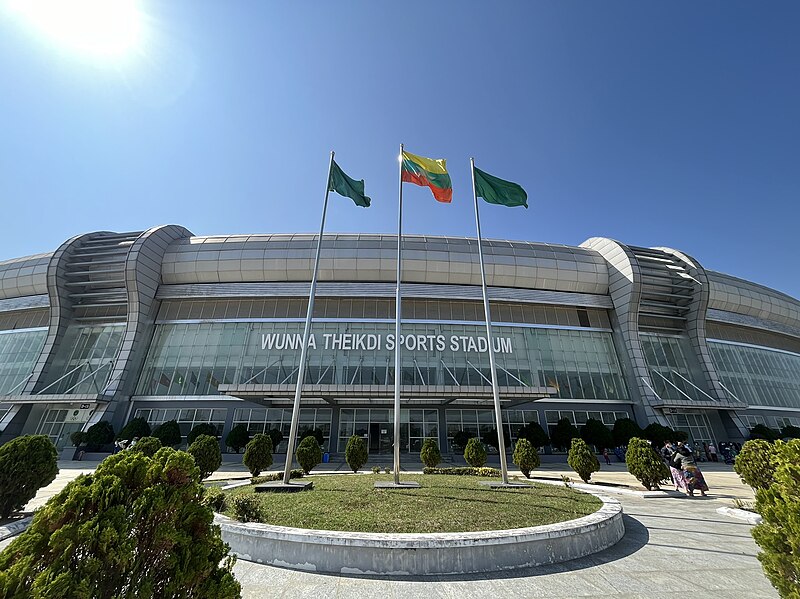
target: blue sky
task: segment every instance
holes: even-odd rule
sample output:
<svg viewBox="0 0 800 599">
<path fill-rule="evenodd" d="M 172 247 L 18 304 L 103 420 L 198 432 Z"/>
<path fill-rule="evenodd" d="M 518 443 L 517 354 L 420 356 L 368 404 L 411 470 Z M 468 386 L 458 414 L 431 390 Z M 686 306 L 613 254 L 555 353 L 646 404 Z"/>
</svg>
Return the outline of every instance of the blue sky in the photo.
<svg viewBox="0 0 800 599">
<path fill-rule="evenodd" d="M 334 232 L 396 232 L 398 144 L 417 154 L 447 159 L 454 186 L 453 205 L 437 205 L 427 189 L 405 185 L 405 233 L 475 235 L 468 164 L 471 155 L 485 171 L 521 183 L 529 193 L 530 210 L 483 205 L 484 236 L 574 244 L 597 235 L 639 245 L 676 247 L 698 258 L 706 267 L 743 277 L 800 297 L 799 235 L 800 140 L 800 4 L 793 2 L 372 2 L 215 2 L 204 0 L 140 1 L 145 31 L 136 52 L 117 62 L 99 61 L 71 52 L 31 30 L 0 2 L 0 200 L 3 217 L 0 260 L 50 250 L 77 233 L 95 230 L 135 230 L 175 222 L 199 234 L 317 231 L 330 149 L 348 175 L 364 179 L 374 207 L 363 209 L 333 195 L 327 230 Z"/>
</svg>

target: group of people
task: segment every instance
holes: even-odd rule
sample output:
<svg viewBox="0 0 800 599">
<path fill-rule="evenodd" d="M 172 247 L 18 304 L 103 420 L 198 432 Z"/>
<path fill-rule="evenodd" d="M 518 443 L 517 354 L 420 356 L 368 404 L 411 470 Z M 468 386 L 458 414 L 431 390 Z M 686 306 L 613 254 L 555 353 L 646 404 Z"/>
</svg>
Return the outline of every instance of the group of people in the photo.
<svg viewBox="0 0 800 599">
<path fill-rule="evenodd" d="M 135 437 L 131 440 L 119 440 L 115 441 L 115 446 L 114 453 L 122 451 L 126 449 L 129 449 L 135 446 L 139 440 L 139 437 Z"/>
<path fill-rule="evenodd" d="M 666 441 L 660 453 L 670 469 L 671 477 L 677 491 L 683 491 L 689 496 L 693 496 L 696 490 L 700 492 L 701 496 L 706 496 L 708 488 L 701 471 L 697 464 L 693 450 L 681 441 L 676 444 L 670 441 Z M 716 449 L 712 455 L 716 456 Z"/>
</svg>

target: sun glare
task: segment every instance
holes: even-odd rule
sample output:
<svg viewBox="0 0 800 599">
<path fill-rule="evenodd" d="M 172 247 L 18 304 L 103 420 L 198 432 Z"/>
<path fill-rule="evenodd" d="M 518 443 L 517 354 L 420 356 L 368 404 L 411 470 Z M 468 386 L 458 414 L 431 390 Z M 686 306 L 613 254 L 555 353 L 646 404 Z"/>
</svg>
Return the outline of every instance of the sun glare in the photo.
<svg viewBox="0 0 800 599">
<path fill-rule="evenodd" d="M 139 43 L 142 31 L 142 19 L 137 0 L 9 0 L 10 8 L 50 42 L 59 47 L 92 57 L 114 59 L 120 58 L 129 53 Z"/>
</svg>

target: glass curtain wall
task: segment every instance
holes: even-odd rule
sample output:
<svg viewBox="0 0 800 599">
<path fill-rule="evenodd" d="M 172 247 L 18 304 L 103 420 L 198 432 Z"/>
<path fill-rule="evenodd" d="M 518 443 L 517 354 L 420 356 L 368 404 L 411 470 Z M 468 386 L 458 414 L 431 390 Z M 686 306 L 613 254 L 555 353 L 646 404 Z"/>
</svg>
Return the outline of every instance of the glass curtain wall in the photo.
<svg viewBox="0 0 800 599">
<path fill-rule="evenodd" d="M 339 413 L 339 428 L 338 451 L 344 452 L 348 441 L 352 435 L 363 437 L 370 454 L 389 454 L 393 451 L 394 429 L 394 409 L 374 408 L 352 409 L 342 408 Z M 400 414 L 401 427 L 400 438 L 401 452 L 420 452 L 424 438 L 432 438 L 438 442 L 438 411 L 434 409 L 401 409 Z"/>
<path fill-rule="evenodd" d="M 92 326 L 78 325 L 68 327 L 47 379 L 42 385 L 40 391 L 66 374 L 71 373 L 45 390 L 47 394 L 99 394 L 109 381 L 113 367 L 111 363 L 118 355 L 125 329 L 125 324 L 104 324 Z"/>
<path fill-rule="evenodd" d="M 251 437 L 259 433 L 267 433 L 273 429 L 280 430 L 284 438 L 278 448 L 285 451 L 286 447 L 285 443 L 290 434 L 292 410 L 280 408 L 235 408 L 232 426 L 245 425 Z M 306 432 L 317 428 L 321 430 L 324 438 L 323 451 L 328 451 L 331 427 L 332 408 L 301 408 L 298 421 L 298 438 Z"/>
<path fill-rule="evenodd" d="M 700 389 L 704 390 L 705 382 L 694 359 L 688 339 L 681 337 L 660 335 L 652 333 L 641 333 L 640 338 L 644 351 L 646 362 L 650 371 L 652 383 L 657 394 L 663 399 L 687 401 L 707 401 L 708 399 Z"/>
<path fill-rule="evenodd" d="M 0 331 L 0 396 L 12 393 L 18 393 L 24 385 L 23 381 L 30 375 L 43 347 L 47 334 L 47 328 L 42 328 L 33 330 L 19 331 Z"/>
<path fill-rule="evenodd" d="M 447 409 L 446 413 L 448 450 L 452 452 L 462 452 L 463 448 L 457 447 L 454 443 L 454 437 L 458 432 L 463 431 L 467 433 L 472 437 L 476 437 L 482 440 L 491 432 L 495 430 L 495 422 L 494 409 Z M 509 440 L 511 448 L 518 438 L 519 429 L 530 423 L 539 423 L 538 411 L 534 410 L 510 409 L 504 409 L 502 413 L 504 426 L 505 438 Z M 495 448 L 489 447 L 490 452 L 496 452 Z"/>
</svg>

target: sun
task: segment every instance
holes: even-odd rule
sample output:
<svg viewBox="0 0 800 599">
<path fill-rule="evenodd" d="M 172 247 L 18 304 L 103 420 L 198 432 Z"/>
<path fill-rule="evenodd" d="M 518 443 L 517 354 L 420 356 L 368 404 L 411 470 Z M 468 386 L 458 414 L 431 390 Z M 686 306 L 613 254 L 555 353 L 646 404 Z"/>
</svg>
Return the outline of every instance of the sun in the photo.
<svg viewBox="0 0 800 599">
<path fill-rule="evenodd" d="M 117 59 L 129 54 L 139 43 L 142 33 L 142 18 L 138 0 L 6 0 L 9 8 L 46 40 L 57 47 L 94 58 Z"/>
</svg>

